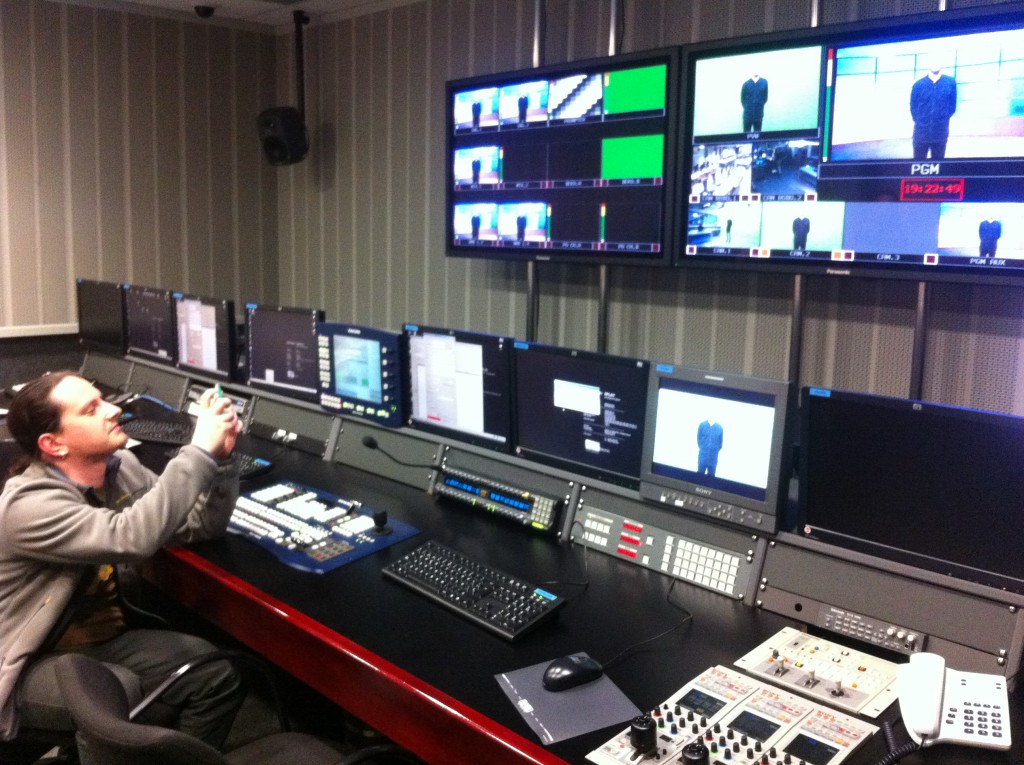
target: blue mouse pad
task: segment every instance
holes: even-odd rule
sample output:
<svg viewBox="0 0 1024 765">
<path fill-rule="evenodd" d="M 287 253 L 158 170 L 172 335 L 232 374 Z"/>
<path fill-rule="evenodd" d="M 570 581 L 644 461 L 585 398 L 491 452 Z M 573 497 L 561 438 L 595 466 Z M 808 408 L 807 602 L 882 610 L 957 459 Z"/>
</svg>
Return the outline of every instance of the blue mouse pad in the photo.
<svg viewBox="0 0 1024 765">
<path fill-rule="evenodd" d="M 641 712 L 606 675 L 592 682 L 559 692 L 546 691 L 541 682 L 549 661 L 494 676 L 502 689 L 543 744 L 548 745 L 570 738 L 631 720 Z"/>
</svg>

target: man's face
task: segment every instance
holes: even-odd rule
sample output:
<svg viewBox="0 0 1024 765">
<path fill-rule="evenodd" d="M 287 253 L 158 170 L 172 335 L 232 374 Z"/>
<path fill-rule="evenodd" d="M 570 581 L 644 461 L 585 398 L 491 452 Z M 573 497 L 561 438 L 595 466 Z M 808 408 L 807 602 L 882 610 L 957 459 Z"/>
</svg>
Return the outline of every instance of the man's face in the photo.
<svg viewBox="0 0 1024 765">
<path fill-rule="evenodd" d="M 85 457 L 110 454 L 127 443 L 127 436 L 119 426 L 120 408 L 103 400 L 99 391 L 85 379 L 71 376 L 62 380 L 51 392 L 51 397 L 61 408 L 61 429 L 55 434 L 58 447 L 65 450 L 64 456 Z"/>
</svg>

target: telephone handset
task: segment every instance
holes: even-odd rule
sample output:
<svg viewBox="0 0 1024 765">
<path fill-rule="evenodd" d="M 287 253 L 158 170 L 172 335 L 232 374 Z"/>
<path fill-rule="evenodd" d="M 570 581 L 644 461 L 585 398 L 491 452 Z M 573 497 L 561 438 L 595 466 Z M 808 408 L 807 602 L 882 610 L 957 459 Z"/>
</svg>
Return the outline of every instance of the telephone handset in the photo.
<svg viewBox="0 0 1024 765">
<path fill-rule="evenodd" d="M 899 704 L 904 724 L 911 738 L 922 747 L 940 743 L 955 743 L 1007 751 L 1011 746 L 1008 694 L 1005 679 L 1000 675 L 965 672 L 947 669 L 943 657 L 930 653 L 919 653 L 911 655 L 908 663 L 898 667 Z"/>
</svg>

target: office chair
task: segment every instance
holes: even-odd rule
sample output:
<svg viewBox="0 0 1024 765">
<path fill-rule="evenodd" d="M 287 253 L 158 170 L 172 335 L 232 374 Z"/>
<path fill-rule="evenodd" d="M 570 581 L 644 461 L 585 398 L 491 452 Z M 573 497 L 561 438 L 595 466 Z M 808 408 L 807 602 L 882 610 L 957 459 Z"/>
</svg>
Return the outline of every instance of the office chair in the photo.
<svg viewBox="0 0 1024 765">
<path fill-rule="evenodd" d="M 343 755 L 313 735 L 285 731 L 268 735 L 225 753 L 187 734 L 164 727 L 136 723 L 131 720 L 188 669 L 179 670 L 131 711 L 123 687 L 114 674 L 99 661 L 80 654 L 67 654 L 57 661 L 59 685 L 77 729 L 78 754 L 81 765 L 136 765 L 142 761 L 150 765 L 313 765 L 341 765 Z"/>
</svg>

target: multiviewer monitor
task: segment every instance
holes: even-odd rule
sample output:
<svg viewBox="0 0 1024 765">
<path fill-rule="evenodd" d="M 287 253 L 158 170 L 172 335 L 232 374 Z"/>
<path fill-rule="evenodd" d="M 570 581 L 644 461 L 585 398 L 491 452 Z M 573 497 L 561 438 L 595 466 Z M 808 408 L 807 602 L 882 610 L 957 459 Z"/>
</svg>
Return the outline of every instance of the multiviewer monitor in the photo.
<svg viewBox="0 0 1024 765">
<path fill-rule="evenodd" d="M 363 418 L 388 427 L 401 427 L 404 423 L 404 377 L 402 369 L 401 335 L 374 328 L 340 323 L 317 323 L 319 367 L 319 400 L 322 407 L 329 411 Z"/>
<path fill-rule="evenodd" d="M 666 243 L 671 237 L 670 214 L 675 148 L 676 50 L 663 50 L 448 82 L 447 227 L 449 254 L 520 260 L 665 264 L 669 259 Z"/>
<path fill-rule="evenodd" d="M 590 477 L 635 488 L 638 484 L 644 435 L 649 365 L 647 361 L 517 341 L 514 346 L 515 390 L 516 454 Z"/>
<path fill-rule="evenodd" d="M 178 364 L 180 368 L 192 371 L 217 379 L 230 381 L 234 373 L 236 361 L 236 332 L 233 300 L 200 297 L 175 292 L 173 296 L 177 328 L 178 350 Z"/>
<path fill-rule="evenodd" d="M 844 548 L 990 586 L 1024 592 L 1024 559 L 1018 546 L 1024 532 L 1024 418 L 926 402 L 815 388 L 804 388 L 801 409 L 800 490 L 801 534 Z"/>
<path fill-rule="evenodd" d="M 681 178 L 680 263 L 831 274 L 1011 283 L 1024 275 L 1024 17 L 1017 13 L 969 10 L 697 46 L 687 50 L 686 146 Z"/>
<path fill-rule="evenodd" d="M 705 371 L 659 364 L 653 367 L 650 384 L 647 435 L 645 440 L 640 495 L 676 510 L 759 531 L 773 532 L 778 528 L 781 511 L 788 494 L 791 464 L 788 435 L 792 386 L 784 381 Z"/>
<path fill-rule="evenodd" d="M 308 308 L 247 304 L 246 309 L 248 381 L 253 387 L 308 401 L 316 401 L 318 390 L 318 361 L 316 324 L 324 320 L 323 311 Z"/>
<path fill-rule="evenodd" d="M 118 355 L 125 354 L 126 344 L 123 285 L 117 283 L 91 280 L 80 278 L 76 280 L 77 312 L 80 345 L 85 349 Z"/>
<path fill-rule="evenodd" d="M 133 285 L 125 285 L 125 311 L 127 334 L 127 351 L 129 355 L 173 365 L 177 360 L 176 322 L 171 290 Z"/>
<path fill-rule="evenodd" d="M 424 327 L 408 324 L 404 328 L 405 341 L 408 406 L 407 425 L 505 452 L 511 448 L 511 392 L 510 365 L 512 341 L 507 337 L 459 330 Z"/>
</svg>

